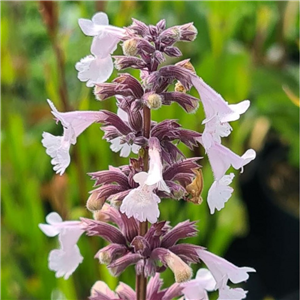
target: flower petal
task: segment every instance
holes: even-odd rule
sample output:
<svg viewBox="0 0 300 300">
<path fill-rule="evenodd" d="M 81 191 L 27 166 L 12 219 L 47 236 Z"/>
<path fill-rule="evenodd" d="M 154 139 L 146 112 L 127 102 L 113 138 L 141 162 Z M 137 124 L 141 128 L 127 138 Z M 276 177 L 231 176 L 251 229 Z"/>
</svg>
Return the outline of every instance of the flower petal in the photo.
<svg viewBox="0 0 300 300">
<path fill-rule="evenodd" d="M 210 163 L 214 174 L 215 180 L 219 180 L 223 177 L 231 164 L 235 169 L 241 168 L 255 158 L 255 151 L 251 149 L 247 150 L 241 157 L 236 154 L 229 149 L 222 145 L 217 143 L 214 143 L 207 152 Z"/>
<path fill-rule="evenodd" d="M 219 290 L 219 296 L 217 300 L 226 300 L 230 299 L 235 300 L 240 300 L 246 298 L 247 291 L 246 291 L 241 288 L 230 288 L 230 287 L 226 285 L 225 287 Z"/>
<path fill-rule="evenodd" d="M 91 47 L 91 53 L 99 58 L 104 58 L 108 56 L 109 56 L 115 51 L 120 40 L 120 37 L 111 33 L 103 31 L 101 34 L 94 37 Z"/>
<path fill-rule="evenodd" d="M 79 18 L 78 23 L 81 29 L 85 35 L 90 36 L 95 36 L 99 34 L 101 30 L 101 27 L 97 26 L 93 21 L 86 19 Z"/>
<path fill-rule="evenodd" d="M 223 208 L 225 204 L 231 196 L 233 190 L 234 189 L 227 185 L 229 185 L 234 177 L 234 176 L 233 172 L 229 175 L 225 175 L 219 180 L 214 182 L 210 188 L 208 194 L 207 201 L 210 209 L 210 213 L 213 214 L 216 208 L 219 211 Z"/>
<path fill-rule="evenodd" d="M 209 269 L 216 281 L 216 288 L 223 288 L 229 278 L 233 283 L 239 283 L 248 279 L 249 277 L 248 272 L 255 272 L 254 268 L 244 267 L 238 267 L 226 260 L 214 254 L 203 249 L 198 249 L 197 252 L 200 258 L 206 265 Z"/>
<path fill-rule="evenodd" d="M 57 228 L 51 225 L 43 224 L 38 224 L 39 228 L 43 231 L 43 233 L 50 237 L 53 237 L 59 234 L 60 232 L 61 231 Z"/>
<path fill-rule="evenodd" d="M 151 224 L 157 222 L 160 212 L 158 208 L 158 203 L 160 203 L 160 198 L 150 190 L 144 187 L 144 188 L 139 187 L 130 191 L 130 192 L 123 200 L 120 209 L 121 212 L 126 214 L 128 218 L 133 217 L 139 221 L 143 222 L 148 220 Z"/>
<path fill-rule="evenodd" d="M 56 272 L 56 277 L 63 277 L 64 275 L 64 279 L 68 279 L 70 275 L 74 272 L 80 263 L 82 262 L 83 258 L 80 253 L 77 245 L 75 245 L 71 248 L 66 251 L 63 249 L 56 249 L 51 251 L 48 258 L 49 262 L 49 269 Z"/>
<path fill-rule="evenodd" d="M 108 15 L 103 12 L 99 12 L 95 14 L 92 18 L 92 22 L 97 25 L 107 25 L 109 24 Z"/>
<path fill-rule="evenodd" d="M 63 221 L 61 217 L 58 213 L 54 212 L 52 212 L 50 213 L 46 216 L 46 221 L 47 223 L 52 225 L 53 224 L 64 222 Z"/>
<path fill-rule="evenodd" d="M 44 132 L 42 136 L 43 136 L 42 143 L 45 148 L 46 148 L 46 152 L 49 156 L 53 158 L 50 163 L 54 165 L 54 170 L 61 175 L 62 175 L 70 163 L 70 155 L 69 153 L 70 143 L 66 141 L 63 141 L 63 137 L 59 136 L 54 136 L 50 133 Z"/>
</svg>

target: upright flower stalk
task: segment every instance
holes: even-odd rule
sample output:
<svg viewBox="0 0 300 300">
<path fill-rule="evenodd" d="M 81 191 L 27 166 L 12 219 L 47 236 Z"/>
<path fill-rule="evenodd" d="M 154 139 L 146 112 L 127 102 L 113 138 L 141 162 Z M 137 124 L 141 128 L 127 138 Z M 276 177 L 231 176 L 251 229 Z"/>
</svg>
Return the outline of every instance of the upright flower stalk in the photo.
<svg viewBox="0 0 300 300">
<path fill-rule="evenodd" d="M 236 169 L 241 169 L 256 157 L 254 150 L 249 149 L 241 157 L 222 145 L 222 140 L 232 132 L 229 122 L 237 120 L 249 107 L 250 101 L 246 100 L 236 104 L 229 104 L 199 77 L 189 59 L 178 62 L 174 65 L 166 65 L 166 56 L 179 57 L 183 54 L 175 44 L 180 41 L 191 42 L 197 37 L 197 31 L 192 23 L 166 28 L 165 19 L 153 26 L 134 19 L 130 27 L 120 28 L 110 25 L 106 14 L 100 11 L 91 20 L 79 19 L 79 25 L 85 35 L 92 36 L 91 54 L 77 63 L 78 78 L 94 89 L 95 98 L 101 102 L 112 97 L 116 98 L 117 113 L 104 110 L 92 111 L 59 112 L 52 102 L 48 100 L 53 116 L 63 127 L 63 135 L 57 137 L 44 131 L 42 141 L 56 172 L 62 175 L 71 162 L 69 151 L 86 128 L 95 123 L 100 123 L 103 136 L 110 144 L 111 150 L 126 158 L 132 153 L 138 155 L 130 158 L 128 164 L 119 167 L 111 166 L 106 170 L 88 173 L 95 182 L 85 207 L 94 215 L 92 219 L 82 218 L 76 221 L 64 221 L 55 213 L 50 213 L 46 219 L 48 224 L 40 224 L 40 228 L 47 236 L 59 236 L 60 248 L 49 252 L 49 268 L 56 272 L 56 276 L 67 279 L 83 260 L 76 242 L 83 233 L 89 236 L 100 236 L 110 244 L 96 252 L 95 256 L 101 264 L 105 264 L 114 276 L 118 276 L 130 265 L 135 265 L 136 277 L 135 290 L 121 282 L 114 292 L 103 282 L 98 281 L 92 286 L 90 300 L 122 299 L 127 300 L 168 300 L 183 296 L 187 299 L 200 300 L 208 299 L 208 292 L 218 290 L 220 299 L 244 299 L 247 292 L 240 288 L 232 288 L 228 282 L 238 284 L 248 279 L 248 273 L 256 271 L 249 267 L 238 267 L 200 246 L 177 241 L 197 235 L 196 223 L 185 220 L 171 228 L 169 221 L 162 220 L 158 204 L 165 198 L 190 202 L 198 205 L 206 201 L 212 214 L 224 208 L 233 191 L 230 185 L 234 177 L 234 173 L 226 174 L 230 166 Z M 185 129 L 175 120 L 165 120 L 158 123 L 151 119 L 151 111 L 176 102 L 188 113 L 196 113 L 201 102 L 205 113 L 203 133 Z M 179 142 L 191 149 L 203 145 L 215 177 L 206 199 L 202 199 L 203 175 L 199 163 L 200 157 L 186 158 L 178 147 Z M 173 272 L 175 283 L 167 288 L 161 290 L 162 282 L 159 275 L 168 268 Z M 104 82 L 112 75 L 113 67 L 120 71 L 131 68 L 140 70 L 140 81 L 128 73 L 121 73 L 111 82 Z M 201 263 L 208 267 L 199 269 L 196 278 L 192 279 L 191 263 Z M 123 55 L 111 56 L 120 42 L 122 43 Z M 200 99 L 187 94 L 193 86 L 197 89 Z"/>
</svg>

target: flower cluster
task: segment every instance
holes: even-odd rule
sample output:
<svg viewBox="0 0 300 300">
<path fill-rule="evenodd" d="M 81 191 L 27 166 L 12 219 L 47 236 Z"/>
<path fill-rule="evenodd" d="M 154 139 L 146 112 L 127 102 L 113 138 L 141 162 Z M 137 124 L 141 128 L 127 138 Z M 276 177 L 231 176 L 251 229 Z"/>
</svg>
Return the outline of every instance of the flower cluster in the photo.
<svg viewBox="0 0 300 300">
<path fill-rule="evenodd" d="M 92 36 L 91 54 L 76 64 L 79 80 L 84 81 L 88 87 L 94 87 L 94 95 L 100 102 L 112 97 L 116 99 L 117 113 L 105 110 L 91 111 L 59 112 L 52 102 L 48 101 L 55 119 L 63 125 L 63 135 L 56 137 L 44 131 L 42 141 L 56 172 L 62 175 L 70 163 L 70 146 L 75 144 L 78 136 L 92 123 L 99 123 L 104 134 L 103 139 L 109 141 L 111 150 L 127 158 L 132 152 L 138 156 L 129 159 L 129 163 L 120 167 L 110 166 L 108 170 L 89 173 L 95 184 L 87 202 L 87 209 L 93 213 L 93 219 L 82 218 L 78 221 L 63 221 L 57 213 L 50 213 L 46 219 L 48 224 L 40 224 L 41 230 L 48 236 L 59 235 L 60 249 L 51 251 L 49 258 L 49 268 L 56 272 L 56 276 L 67 279 L 83 259 L 76 244 L 81 234 L 85 232 L 89 236 L 99 236 L 110 243 L 95 254 L 99 262 L 105 264 L 114 276 L 118 276 L 130 265 L 135 265 L 136 274 L 145 278 L 151 277 L 143 298 L 150 300 L 167 300 L 184 295 L 187 300 L 208 299 L 207 291 L 219 290 L 219 299 L 244 299 L 247 293 L 242 288 L 229 288 L 228 281 L 237 284 L 246 280 L 254 269 L 247 267 L 240 268 L 199 246 L 177 241 L 197 235 L 196 222 L 184 221 L 171 228 L 169 221 L 159 221 L 160 213 L 159 204 L 163 198 L 188 201 L 197 204 L 202 202 L 203 177 L 199 161 L 201 157 L 186 158 L 177 145 L 181 143 L 192 149 L 202 145 L 208 157 L 215 179 L 208 193 L 207 202 L 211 213 L 223 208 L 233 192 L 229 184 L 233 181 L 234 173 L 226 174 L 229 168 L 241 169 L 256 157 L 254 150 L 249 149 L 241 157 L 222 145 L 221 138 L 228 136 L 232 130 L 229 122 L 237 120 L 250 106 L 249 99 L 236 104 L 229 104 L 197 75 L 189 59 L 180 61 L 174 65 L 164 65 L 167 56 L 179 57 L 183 54 L 175 44 L 180 41 L 190 42 L 196 38 L 197 31 L 192 23 L 166 28 L 165 20 L 149 26 L 135 19 L 130 27 L 120 28 L 110 25 L 106 13 L 96 13 L 92 20 L 80 19 L 79 25 L 85 35 Z M 203 133 L 182 128 L 177 120 L 165 120 L 159 123 L 151 120 L 151 111 L 175 102 L 188 113 L 196 113 L 201 101 L 205 114 Z M 92 288 L 90 300 L 135 299 L 141 291 L 134 291 L 124 283 L 120 283 L 115 292 L 111 291 L 105 283 L 98 281 Z M 175 283 L 171 287 L 161 290 L 162 282 L 158 275 L 168 268 L 174 273 Z M 122 73 L 110 82 L 105 82 L 112 74 L 114 67 L 118 70 L 131 68 L 140 70 L 140 81 L 128 73 Z M 204 263 L 208 269 L 200 269 L 193 280 L 191 263 Z M 200 99 L 187 94 L 193 86 L 197 89 Z M 121 42 L 123 55 L 111 56 Z M 148 222 L 152 224 L 148 230 Z"/>
</svg>

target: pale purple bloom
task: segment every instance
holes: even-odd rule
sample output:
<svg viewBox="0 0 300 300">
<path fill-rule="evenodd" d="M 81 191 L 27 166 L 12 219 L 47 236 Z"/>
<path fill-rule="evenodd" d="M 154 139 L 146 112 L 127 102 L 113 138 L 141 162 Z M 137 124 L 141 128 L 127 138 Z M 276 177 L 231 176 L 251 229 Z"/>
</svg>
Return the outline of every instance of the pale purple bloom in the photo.
<svg viewBox="0 0 300 300">
<path fill-rule="evenodd" d="M 200 78 L 195 76 L 191 76 L 193 84 L 198 91 L 203 105 L 206 117 L 203 123 L 205 127 L 202 138 L 203 145 L 207 151 L 214 143 L 214 142 L 221 143 L 221 137 L 225 137 L 229 135 L 232 129 L 228 122 L 233 121 L 239 119 L 241 114 L 245 112 L 250 106 L 250 100 L 245 100 L 237 104 L 228 104 L 222 97 L 222 96 L 215 91 Z"/>
<path fill-rule="evenodd" d="M 103 118 L 103 112 L 82 111 L 66 112 L 67 113 L 58 112 L 53 103 L 49 100 L 47 100 L 57 121 L 60 121 L 64 129 L 62 136 L 53 136 L 52 134 L 45 132 L 43 134 L 42 144 L 46 149 L 46 153 L 52 158 L 51 162 L 54 166 L 53 170 L 62 175 L 70 163 L 70 156 L 69 151 L 71 144 L 76 144 L 77 137 L 88 127 L 95 122 L 100 122 Z"/>
<path fill-rule="evenodd" d="M 210 211 L 213 215 L 215 209 L 220 210 L 224 207 L 225 201 L 226 203 L 231 196 L 233 189 L 229 185 L 232 181 L 234 174 L 226 175 L 225 174 L 231 165 L 235 169 L 241 169 L 247 164 L 255 158 L 256 154 L 254 150 L 252 149 L 247 150 L 242 156 L 236 154 L 221 144 L 214 142 L 212 146 L 207 150 L 207 153 L 214 176 L 215 180 L 210 189 L 208 193 L 208 197 L 207 201 L 210 208 Z M 202 139 L 198 140 L 203 143 Z"/>
<path fill-rule="evenodd" d="M 97 56 L 93 53 L 95 55 L 89 55 L 82 59 L 76 63 L 75 67 L 78 72 L 78 78 L 80 81 L 85 82 L 87 87 L 93 87 L 95 84 L 105 82 L 111 75 L 113 71 L 113 62 L 111 56 L 109 56 L 102 58 Z"/>
<path fill-rule="evenodd" d="M 158 139 L 154 137 L 149 139 L 149 148 L 150 165 L 148 173 L 142 172 L 135 174 L 133 178 L 135 182 L 139 183 L 139 187 L 136 188 L 130 191 L 128 195 L 123 199 L 120 209 L 121 212 L 126 214 L 129 217 L 133 217 L 142 222 L 147 220 L 151 223 L 155 223 L 159 217 L 160 211 L 159 213 L 158 203 L 160 203 L 160 199 L 153 191 L 157 188 L 161 191 L 170 192 L 170 190 L 163 179 L 162 171 L 163 169 L 160 154 L 161 149 L 160 148 Z"/>
<path fill-rule="evenodd" d="M 239 283 L 245 281 L 249 278 L 248 272 L 255 272 L 254 268 L 246 267 L 238 267 L 234 265 L 228 261 L 214 254 L 203 249 L 198 249 L 197 252 L 200 258 L 205 264 L 208 268 L 212 274 L 216 282 L 215 289 L 223 289 L 226 284 L 228 279 L 235 283 Z"/>
<path fill-rule="evenodd" d="M 215 142 L 221 144 L 221 137 L 227 137 L 230 133 L 232 129 L 232 127 L 227 122 L 223 123 L 221 123 L 219 118 L 216 114 L 211 120 L 207 122 L 204 121 L 205 127 L 202 135 L 202 139 L 203 145 L 206 150 L 207 151 Z"/>
<path fill-rule="evenodd" d="M 139 152 L 140 146 L 135 144 L 129 144 L 123 141 L 121 136 L 119 136 L 115 138 L 110 140 L 111 144 L 110 149 L 115 152 L 119 152 L 120 150 L 120 156 L 123 157 L 128 157 L 130 154 L 132 152 L 136 154 Z M 124 122 L 128 122 L 128 116 L 126 112 L 123 109 L 119 108 L 118 107 L 117 114 Z"/>
<path fill-rule="evenodd" d="M 223 177 L 230 166 L 237 170 L 242 168 L 256 157 L 256 152 L 252 149 L 247 150 L 242 156 L 237 155 L 229 149 L 222 145 L 215 142 L 207 152 L 208 157 L 212 168 L 215 180 L 219 180 Z"/>
<path fill-rule="evenodd" d="M 213 291 L 215 287 L 216 283 L 216 282 L 212 275 L 210 271 L 204 268 L 200 268 L 196 274 L 196 278 L 180 285 L 183 287 L 183 293 L 185 297 L 186 300 L 209 300 L 208 296 L 207 291 Z"/>
<path fill-rule="evenodd" d="M 83 19 L 79 19 L 79 25 L 85 35 L 94 36 L 91 48 L 92 55 L 87 56 L 77 63 L 75 67 L 79 71 L 78 76 L 78 80 L 86 82 L 87 87 L 91 87 L 98 83 L 105 82 L 109 78 L 113 71 L 113 62 L 110 54 L 114 52 L 120 39 L 124 36 L 125 30 L 108 24 L 108 18 L 106 14 L 102 12 L 93 15 L 92 20 Z"/>
<path fill-rule="evenodd" d="M 51 251 L 48 258 L 49 264 L 49 269 L 56 272 L 56 277 L 64 277 L 64 279 L 68 279 L 82 261 L 84 259 L 81 255 L 78 247 L 76 244 L 79 238 L 84 231 L 81 226 L 81 221 L 65 221 L 63 222 L 61 217 L 57 213 L 53 212 L 46 217 L 47 224 L 39 224 L 40 229 L 48 236 L 52 237 L 58 235 L 59 235 L 60 249 L 56 249 Z"/>
<path fill-rule="evenodd" d="M 210 188 L 208 192 L 208 194 L 207 201 L 210 209 L 210 213 L 213 214 L 216 208 L 219 211 L 223 208 L 225 204 L 231 196 L 232 192 L 233 192 L 233 188 L 228 185 L 231 184 L 233 177 L 234 179 L 234 175 L 235 174 L 231 173 L 229 175 L 225 175 L 220 179 L 214 182 Z"/>
<path fill-rule="evenodd" d="M 227 122 L 234 121 L 239 119 L 241 114 L 245 112 L 249 108 L 250 104 L 250 100 L 245 100 L 237 104 L 228 104 L 222 97 L 222 96 L 215 91 L 208 85 L 203 81 L 203 79 L 192 75 L 192 82 L 195 87 L 198 91 L 201 98 L 205 112 L 206 118 L 203 122 L 209 122 L 214 116 L 218 115 L 221 123 Z"/>
<path fill-rule="evenodd" d="M 247 291 L 246 291 L 241 288 L 230 288 L 230 287 L 226 285 L 221 289 L 219 289 L 219 296 L 217 300 L 240 300 L 246 298 Z"/>
<path fill-rule="evenodd" d="M 158 203 L 160 203 L 160 199 L 153 191 L 157 186 L 156 184 L 150 185 L 144 184 L 148 178 L 148 174 L 145 172 L 141 172 L 137 174 L 132 178 L 140 185 L 138 188 L 131 190 L 127 196 L 123 200 L 120 209 L 121 212 L 126 214 L 129 217 L 133 217 L 142 222 L 147 220 L 151 223 L 156 223 L 160 213 L 159 210 Z"/>
</svg>

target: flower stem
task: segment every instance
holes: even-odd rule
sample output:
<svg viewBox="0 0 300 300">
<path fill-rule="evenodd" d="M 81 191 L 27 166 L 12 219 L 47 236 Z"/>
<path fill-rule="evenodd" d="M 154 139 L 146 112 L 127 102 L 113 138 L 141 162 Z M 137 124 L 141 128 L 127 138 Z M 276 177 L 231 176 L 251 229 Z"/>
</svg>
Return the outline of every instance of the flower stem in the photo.
<svg viewBox="0 0 300 300">
<path fill-rule="evenodd" d="M 147 284 L 147 280 L 142 271 L 142 275 L 136 275 L 136 299 L 139 300 L 146 300 Z M 148 138 L 150 137 L 151 119 L 151 110 L 146 106 L 144 106 L 143 111 L 143 133 L 144 137 Z M 148 222 L 146 221 L 144 222 L 140 222 L 139 227 L 139 235 L 143 236 L 147 233 L 148 229 Z M 147 172 L 149 167 L 148 164 L 148 160 L 149 158 L 147 149 L 145 149 L 143 160 L 144 167 L 144 171 Z"/>
</svg>

